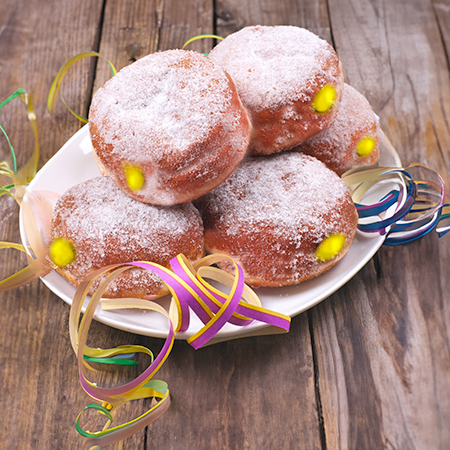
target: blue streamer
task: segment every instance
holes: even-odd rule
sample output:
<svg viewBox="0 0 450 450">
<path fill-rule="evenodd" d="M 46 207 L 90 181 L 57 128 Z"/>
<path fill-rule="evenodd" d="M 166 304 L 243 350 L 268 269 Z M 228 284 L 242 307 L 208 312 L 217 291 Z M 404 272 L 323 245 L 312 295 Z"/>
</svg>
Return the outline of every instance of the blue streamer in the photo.
<svg viewBox="0 0 450 450">
<path fill-rule="evenodd" d="M 400 188 L 392 190 L 375 203 L 367 205 L 355 202 L 359 217 L 358 229 L 363 232 L 386 234 L 385 245 L 394 245 L 403 244 L 421 238 L 435 229 L 440 238 L 450 230 L 450 203 L 444 203 L 445 199 L 444 183 L 441 176 L 428 167 L 416 163 L 406 169 L 402 168 L 362 168 L 347 173 L 344 177 L 352 192 L 361 196 L 378 183 L 388 180 L 397 182 Z M 356 180 L 355 185 L 351 183 L 353 179 Z M 394 175 L 399 177 L 393 179 Z M 394 211 L 389 212 L 394 207 Z"/>
</svg>

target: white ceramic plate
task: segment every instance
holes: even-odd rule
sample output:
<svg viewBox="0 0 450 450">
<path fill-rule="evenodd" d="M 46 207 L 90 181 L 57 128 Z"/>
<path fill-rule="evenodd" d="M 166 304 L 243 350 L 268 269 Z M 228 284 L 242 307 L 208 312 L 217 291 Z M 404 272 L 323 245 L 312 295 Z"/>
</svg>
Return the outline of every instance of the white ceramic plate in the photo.
<svg viewBox="0 0 450 450">
<path fill-rule="evenodd" d="M 384 238 L 380 236 L 368 237 L 357 231 L 356 237 L 347 255 L 329 271 L 317 278 L 295 286 L 280 288 L 261 288 L 256 291 L 265 308 L 283 313 L 292 317 L 310 308 L 328 297 L 353 277 L 372 257 L 383 243 Z M 100 175 L 92 154 L 92 149 L 87 126 L 80 129 L 38 173 L 29 186 L 30 190 L 48 190 L 62 194 L 70 187 L 81 182 Z M 135 310 L 105 311 L 98 309 L 95 315 L 96 320 L 113 327 L 138 334 L 156 337 L 165 337 L 167 333 L 167 324 L 164 318 L 154 312 L 143 312 Z M 45 285 L 65 302 L 71 304 L 75 288 L 55 271 L 42 278 Z M 228 324 L 218 333 L 216 340 L 225 340 L 252 334 L 265 334 L 266 324 L 256 322 L 244 328 Z M 387 140 L 382 139 L 381 160 L 382 165 L 393 166 L 400 166 L 400 161 L 397 154 Z M 184 340 L 199 330 L 202 324 L 195 315 L 191 313 L 191 325 L 186 333 L 178 333 L 176 337 Z M 163 304 L 168 305 L 169 300 L 163 300 Z"/>
</svg>

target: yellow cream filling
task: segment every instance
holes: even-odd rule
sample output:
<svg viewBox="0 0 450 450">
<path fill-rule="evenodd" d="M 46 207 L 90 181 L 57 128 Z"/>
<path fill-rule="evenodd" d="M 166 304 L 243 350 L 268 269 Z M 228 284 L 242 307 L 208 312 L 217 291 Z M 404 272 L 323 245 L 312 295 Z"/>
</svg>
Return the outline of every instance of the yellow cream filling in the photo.
<svg viewBox="0 0 450 450">
<path fill-rule="evenodd" d="M 313 108 L 315 112 L 321 113 L 325 113 L 329 111 L 333 106 L 335 102 L 336 98 L 336 91 L 334 87 L 330 85 L 325 85 L 318 91 L 313 100 Z"/>
<path fill-rule="evenodd" d="M 127 185 L 131 190 L 136 191 L 141 190 L 144 184 L 145 178 L 143 172 L 139 167 L 130 165 L 126 165 L 124 168 L 124 172 Z"/>
<path fill-rule="evenodd" d="M 51 261 L 55 264 L 60 267 L 64 267 L 70 264 L 75 259 L 76 253 L 72 243 L 68 240 L 64 238 L 60 237 L 55 239 L 50 246 L 49 250 L 49 254 Z"/>
<path fill-rule="evenodd" d="M 372 153 L 374 149 L 376 144 L 374 139 L 371 137 L 365 137 L 358 143 L 356 151 L 357 153 L 360 157 L 364 157 L 368 156 Z"/>
<path fill-rule="evenodd" d="M 320 243 L 315 252 L 316 258 L 320 261 L 325 262 L 330 260 L 336 257 L 340 253 L 343 248 L 345 244 L 346 239 L 344 235 L 340 234 L 332 234 L 326 238 Z"/>
</svg>

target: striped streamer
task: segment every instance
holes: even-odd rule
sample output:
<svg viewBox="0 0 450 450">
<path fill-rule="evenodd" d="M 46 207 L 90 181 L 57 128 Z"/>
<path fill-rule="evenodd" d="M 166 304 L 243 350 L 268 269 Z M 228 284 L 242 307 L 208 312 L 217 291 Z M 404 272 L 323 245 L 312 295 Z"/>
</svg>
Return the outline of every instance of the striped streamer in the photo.
<svg viewBox="0 0 450 450">
<path fill-rule="evenodd" d="M 362 167 L 346 172 L 342 177 L 350 190 L 351 194 L 359 215 L 358 227 L 362 232 L 386 235 L 385 244 L 390 245 L 403 244 L 421 238 L 434 229 L 440 237 L 447 233 L 450 229 L 450 204 L 445 195 L 444 181 L 437 172 L 421 164 L 413 164 L 406 168 L 374 167 Z M 371 198 L 378 192 L 382 192 L 381 197 L 373 202 L 367 202 L 367 197 Z"/>
</svg>

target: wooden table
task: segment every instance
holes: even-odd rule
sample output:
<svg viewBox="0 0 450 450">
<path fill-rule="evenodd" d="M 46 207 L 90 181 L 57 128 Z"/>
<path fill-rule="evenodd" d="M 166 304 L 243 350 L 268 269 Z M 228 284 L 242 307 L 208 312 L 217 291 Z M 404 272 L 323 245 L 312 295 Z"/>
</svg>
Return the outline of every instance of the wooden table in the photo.
<svg viewBox="0 0 450 450">
<path fill-rule="evenodd" d="M 450 238 L 432 234 L 404 246 L 382 247 L 374 257 L 350 282 L 317 306 L 294 318 L 288 335 L 249 338 L 223 343 L 195 351 L 185 341 L 178 341 L 157 377 L 170 384 L 172 405 L 164 417 L 124 442 L 124 449 L 282 449 L 433 450 L 450 448 Z M 136 1 L 2 0 L 0 7 L 0 99 L 4 99 L 20 87 L 33 94 L 41 142 L 41 167 L 82 126 L 59 102 L 52 116 L 45 107 L 49 88 L 60 66 L 74 54 L 93 49 L 110 59 L 119 69 L 147 54 L 181 46 L 188 38 L 201 33 L 214 33 L 224 36 L 249 24 L 290 24 L 310 29 L 333 44 L 341 58 L 347 82 L 366 95 L 381 120 L 382 126 L 404 163 L 421 162 L 442 173 L 448 187 L 450 162 L 450 0 L 245 0 L 144 0 Z M 75 431 L 74 420 L 89 399 L 79 385 L 76 361 L 68 336 L 69 307 L 38 281 L 0 295 L 0 418 L 0 449 L 89 448 L 90 444 Z M 89 58 L 75 65 L 65 81 L 64 96 L 74 109 L 86 115 L 92 92 L 110 76 L 106 63 Z M 20 167 L 32 153 L 33 139 L 28 130 L 23 105 L 15 101 L 2 110 L 2 123 L 14 144 Z M 94 322 L 90 335 L 98 344 L 135 343 L 158 349 L 162 340 L 129 334 Z M 17 205 L 9 196 L 0 197 L 0 240 L 19 242 Z M 25 266 L 19 251 L 1 250 L 0 275 L 2 279 Z M 130 418 L 142 413 L 149 404 L 138 400 L 126 410 Z M 192 43 L 191 50 L 209 51 L 211 40 Z M 0 161 L 10 158 L 5 139 L 1 136 Z"/>
</svg>

